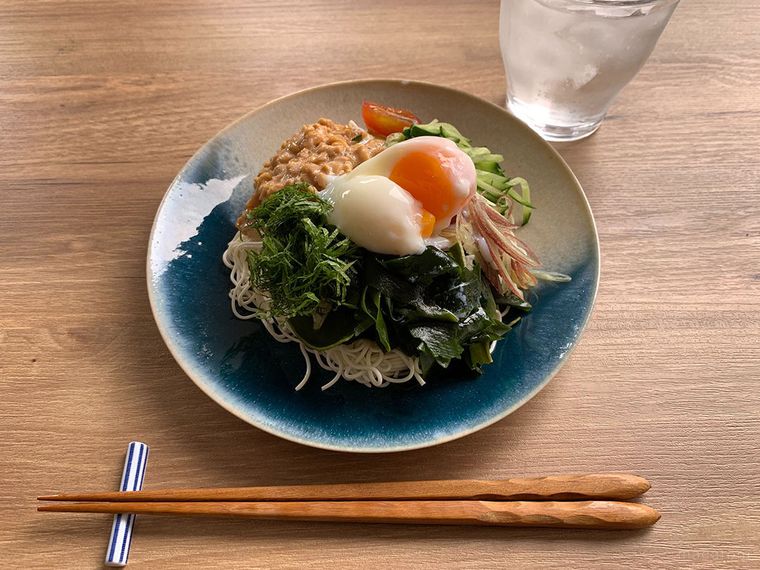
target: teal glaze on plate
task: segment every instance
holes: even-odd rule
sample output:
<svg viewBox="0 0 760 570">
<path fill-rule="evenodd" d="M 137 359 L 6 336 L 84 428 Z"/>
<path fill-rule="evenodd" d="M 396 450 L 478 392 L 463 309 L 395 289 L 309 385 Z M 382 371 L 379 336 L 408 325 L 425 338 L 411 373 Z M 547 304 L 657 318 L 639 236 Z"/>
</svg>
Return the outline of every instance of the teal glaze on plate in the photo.
<svg viewBox="0 0 760 570">
<path fill-rule="evenodd" d="M 472 433 L 508 415 L 538 392 L 561 366 L 584 328 L 594 302 L 599 276 L 599 253 L 597 235 L 589 207 L 577 180 L 556 152 L 527 127 L 500 108 L 465 93 L 429 84 L 390 80 L 367 80 L 322 86 L 280 99 L 252 112 L 221 132 L 194 155 L 171 185 L 156 215 L 148 253 L 148 288 L 155 319 L 172 354 L 194 382 L 215 401 L 250 424 L 287 439 L 320 448 L 358 452 L 388 452 L 431 446 Z M 234 222 L 250 195 L 253 175 L 291 133 L 323 116 L 344 121 L 360 118 L 360 105 L 363 98 L 412 109 L 425 121 L 436 118 L 453 123 L 476 143 L 505 155 L 506 172 L 529 179 L 536 209 L 530 224 L 518 234 L 532 246 L 547 269 L 570 274 L 571 283 L 542 283 L 529 294 L 535 309 L 496 347 L 493 364 L 485 367 L 483 375 L 432 379 L 423 387 L 412 382 L 379 390 L 344 381 L 323 392 L 320 387 L 333 376 L 316 367 L 309 384 L 299 392 L 294 391 L 305 370 L 299 347 L 274 341 L 257 321 L 241 321 L 232 315 L 228 298 L 229 272 L 220 259 L 235 231 Z"/>
</svg>

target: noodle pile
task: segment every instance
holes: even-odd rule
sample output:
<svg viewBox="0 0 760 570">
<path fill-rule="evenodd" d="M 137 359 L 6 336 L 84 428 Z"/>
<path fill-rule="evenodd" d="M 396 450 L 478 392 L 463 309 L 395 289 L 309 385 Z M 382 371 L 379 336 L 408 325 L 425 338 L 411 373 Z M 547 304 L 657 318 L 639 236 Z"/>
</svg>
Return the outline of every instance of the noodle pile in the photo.
<svg viewBox="0 0 760 570">
<path fill-rule="evenodd" d="M 298 344 L 305 361 L 306 369 L 304 376 L 295 389 L 299 390 L 304 387 L 312 374 L 311 354 L 320 367 L 334 373 L 333 378 L 323 386 L 322 391 L 330 388 L 342 378 L 349 381 L 355 381 L 367 387 L 381 387 L 416 380 L 420 385 L 424 385 L 418 358 L 408 355 L 397 349 L 385 352 L 375 342 L 368 339 L 361 339 L 320 351 L 307 347 L 292 331 L 284 319 L 260 319 L 268 333 L 277 341 L 283 343 L 293 342 Z M 247 258 L 249 251 L 260 252 L 261 242 L 238 232 L 229 244 L 223 255 L 223 262 L 230 270 L 230 279 L 233 286 L 229 292 L 232 310 L 236 317 L 245 320 L 257 318 L 256 309 L 266 309 L 269 300 L 266 292 L 251 288 L 250 273 Z"/>
</svg>

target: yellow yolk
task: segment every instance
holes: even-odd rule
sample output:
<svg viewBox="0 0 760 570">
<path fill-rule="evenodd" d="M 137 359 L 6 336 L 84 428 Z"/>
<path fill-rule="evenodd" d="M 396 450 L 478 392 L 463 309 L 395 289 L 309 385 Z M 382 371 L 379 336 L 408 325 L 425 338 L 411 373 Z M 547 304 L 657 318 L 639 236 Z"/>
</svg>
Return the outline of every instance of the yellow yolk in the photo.
<svg viewBox="0 0 760 570">
<path fill-rule="evenodd" d="M 420 227 L 420 231 L 422 238 L 426 238 L 430 237 L 433 233 L 436 221 L 435 216 L 427 210 L 423 208 L 421 211 Z"/>
<path fill-rule="evenodd" d="M 441 157 L 422 151 L 416 151 L 407 154 L 399 158 L 391 171 L 389 178 L 408 192 L 421 203 L 423 208 L 432 214 L 437 219 L 444 219 L 451 218 L 453 214 L 459 211 L 466 201 L 467 196 L 458 197 L 452 187 L 449 173 L 444 170 Z"/>
</svg>

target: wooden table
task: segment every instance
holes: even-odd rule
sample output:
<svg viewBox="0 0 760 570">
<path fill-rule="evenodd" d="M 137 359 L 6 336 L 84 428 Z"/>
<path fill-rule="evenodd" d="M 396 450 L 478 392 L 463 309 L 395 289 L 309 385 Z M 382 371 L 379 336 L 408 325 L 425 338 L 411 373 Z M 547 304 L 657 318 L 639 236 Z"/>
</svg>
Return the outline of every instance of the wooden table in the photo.
<svg viewBox="0 0 760 570">
<path fill-rule="evenodd" d="M 116 488 L 127 441 L 138 438 L 153 446 L 146 486 L 279 484 L 474 477 L 608 470 L 635 471 L 654 481 L 648 500 L 664 514 L 654 529 L 640 533 L 283 523 L 141 517 L 132 547 L 131 567 L 187 567 L 604 568 L 760 568 L 760 85 L 760 13 L 754 0 L 682 2 L 646 67 L 619 98 L 601 130 L 590 139 L 559 148 L 584 185 L 598 222 L 603 262 L 600 293 L 589 327 L 572 358 L 544 391 L 509 418 L 475 435 L 432 449 L 373 457 L 326 452 L 279 440 L 236 419 L 202 394 L 176 365 L 162 342 L 149 310 L 143 267 L 152 218 L 170 180 L 195 150 L 225 124 L 270 99 L 319 83 L 363 77 L 399 76 L 443 83 L 503 104 L 504 80 L 498 46 L 498 2 L 169 2 L 31 2 L 7 0 L 0 6 L 0 433 L 0 558 L 2 567 L 100 567 L 110 524 L 106 516 L 46 515 L 35 513 L 35 495 L 62 489 Z"/>
</svg>

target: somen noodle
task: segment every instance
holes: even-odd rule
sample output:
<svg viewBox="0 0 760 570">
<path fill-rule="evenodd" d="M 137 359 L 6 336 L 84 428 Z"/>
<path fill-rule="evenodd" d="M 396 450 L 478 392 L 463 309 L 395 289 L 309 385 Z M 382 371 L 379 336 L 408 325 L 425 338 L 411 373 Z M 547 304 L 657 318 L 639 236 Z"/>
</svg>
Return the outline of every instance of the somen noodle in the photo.
<svg viewBox="0 0 760 570">
<path fill-rule="evenodd" d="M 297 342 L 304 358 L 306 368 L 305 373 L 295 390 L 300 390 L 310 378 L 312 368 L 310 354 L 321 368 L 334 373 L 333 377 L 321 390 L 326 390 L 343 378 L 350 381 L 355 381 L 367 387 L 383 387 L 415 380 L 421 385 L 425 384 L 418 358 L 396 349 L 386 352 L 374 341 L 367 339 L 360 339 L 353 342 L 318 351 L 304 344 L 292 331 L 284 319 L 266 318 L 260 320 L 268 333 L 277 341 L 283 343 Z M 229 292 L 232 310 L 236 317 L 245 320 L 258 318 L 257 309 L 266 309 L 269 302 L 268 293 L 251 287 L 250 270 L 247 259 L 249 251 L 260 252 L 261 241 L 238 232 L 229 244 L 223 256 L 223 262 L 230 270 L 230 279 L 233 286 Z"/>
</svg>

